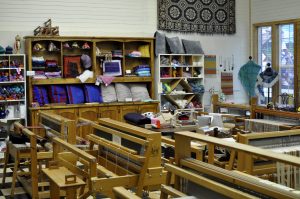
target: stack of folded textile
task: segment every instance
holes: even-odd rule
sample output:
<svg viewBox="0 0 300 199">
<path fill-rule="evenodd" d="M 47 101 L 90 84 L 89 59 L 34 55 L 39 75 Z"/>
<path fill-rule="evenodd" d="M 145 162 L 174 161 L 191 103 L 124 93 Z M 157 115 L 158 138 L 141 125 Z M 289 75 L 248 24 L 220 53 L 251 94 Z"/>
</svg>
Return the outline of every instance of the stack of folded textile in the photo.
<svg viewBox="0 0 300 199">
<path fill-rule="evenodd" d="M 48 78 L 61 78 L 61 71 L 57 71 L 59 72 L 45 72 L 45 76 Z"/>
<path fill-rule="evenodd" d="M 32 66 L 35 67 L 41 67 L 45 66 L 45 60 L 43 56 L 39 57 L 37 57 L 33 56 L 32 59 Z"/>
<path fill-rule="evenodd" d="M 142 55 L 140 51 L 133 51 L 129 53 L 128 56 L 131 57 L 141 57 Z"/>
<path fill-rule="evenodd" d="M 151 76 L 150 67 L 149 65 L 138 65 L 140 66 L 136 66 L 134 69 L 136 75 L 138 76 L 142 76 L 147 77 Z"/>
<path fill-rule="evenodd" d="M 123 57 L 122 52 L 122 50 L 112 50 L 112 57 Z"/>
<path fill-rule="evenodd" d="M 45 77 L 45 72 L 43 71 L 35 71 L 35 75 L 32 77 L 35 79 L 47 79 L 46 75 Z"/>
</svg>

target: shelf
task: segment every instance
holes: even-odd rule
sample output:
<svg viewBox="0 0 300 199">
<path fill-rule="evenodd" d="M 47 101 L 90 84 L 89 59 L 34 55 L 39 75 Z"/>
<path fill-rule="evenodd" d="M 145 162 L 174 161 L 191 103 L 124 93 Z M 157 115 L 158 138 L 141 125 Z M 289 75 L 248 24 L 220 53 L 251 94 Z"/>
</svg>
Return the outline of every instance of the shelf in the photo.
<svg viewBox="0 0 300 199">
<path fill-rule="evenodd" d="M 179 79 L 203 79 L 203 77 L 169 77 L 167 78 L 159 78 L 162 80 L 166 80 Z"/>
<path fill-rule="evenodd" d="M 7 123 L 9 121 L 21 120 L 25 120 L 25 118 L 3 118 L 5 119 L 0 119 L 0 122 L 5 123 Z"/>
<path fill-rule="evenodd" d="M 152 57 L 133 57 L 126 55 L 125 58 L 136 59 L 150 59 Z"/>
<path fill-rule="evenodd" d="M 32 79 L 32 84 L 35 85 L 44 85 L 61 84 L 79 84 L 83 83 L 78 79 L 76 78 L 54 78 L 50 79 Z M 115 77 L 116 78 L 112 81 L 115 83 L 116 82 L 151 82 L 153 78 L 149 77 Z M 96 82 L 96 78 L 89 78 L 85 83 L 94 83 Z"/>
<path fill-rule="evenodd" d="M 194 93 L 176 93 L 164 94 L 164 93 L 160 95 L 170 95 L 174 96 L 181 95 L 194 95 Z"/>
<path fill-rule="evenodd" d="M 16 84 L 23 83 L 26 81 L 6 81 L 4 82 L 0 82 L 0 84 Z"/>
<path fill-rule="evenodd" d="M 22 68 L 17 68 L 9 67 L 7 68 L 0 68 L 0 70 L 14 70 L 12 69 L 17 70 L 24 70 L 23 66 Z"/>
<path fill-rule="evenodd" d="M 185 65 L 175 66 L 167 65 L 163 65 L 159 67 L 164 68 L 201 68 L 204 66 L 199 66 Z"/>
<path fill-rule="evenodd" d="M 0 103 L 7 102 L 25 102 L 25 99 L 21 99 L 17 100 L 0 100 Z"/>
</svg>

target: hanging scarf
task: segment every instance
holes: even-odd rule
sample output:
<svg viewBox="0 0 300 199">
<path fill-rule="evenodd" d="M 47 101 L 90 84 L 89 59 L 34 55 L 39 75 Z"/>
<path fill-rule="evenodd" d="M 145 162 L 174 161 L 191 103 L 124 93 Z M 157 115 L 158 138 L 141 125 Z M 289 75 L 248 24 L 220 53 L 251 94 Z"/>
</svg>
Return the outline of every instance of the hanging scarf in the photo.
<svg viewBox="0 0 300 199">
<path fill-rule="evenodd" d="M 279 79 L 279 75 L 278 72 L 277 72 L 270 67 L 269 67 L 264 70 L 266 71 L 261 72 L 257 77 L 256 85 L 256 89 L 255 91 L 256 93 L 259 97 L 260 103 L 265 103 L 264 88 L 272 88 Z"/>
<path fill-rule="evenodd" d="M 239 78 L 242 84 L 246 91 L 250 98 L 251 97 L 256 96 L 255 89 L 256 80 L 260 70 L 261 70 L 261 66 L 255 63 L 254 61 L 250 60 L 240 68 L 238 75 Z"/>
</svg>

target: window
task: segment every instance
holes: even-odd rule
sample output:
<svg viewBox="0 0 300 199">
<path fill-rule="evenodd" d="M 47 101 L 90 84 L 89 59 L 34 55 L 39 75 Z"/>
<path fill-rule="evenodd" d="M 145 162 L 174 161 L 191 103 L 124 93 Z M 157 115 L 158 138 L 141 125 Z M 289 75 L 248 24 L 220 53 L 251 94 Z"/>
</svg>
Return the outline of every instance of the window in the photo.
<svg viewBox="0 0 300 199">
<path fill-rule="evenodd" d="M 257 63 L 262 66 L 262 71 L 266 70 L 267 63 L 270 63 L 273 70 L 279 73 L 279 79 L 278 83 L 273 86 L 272 89 L 264 88 L 262 92 L 263 92 L 265 99 L 261 100 L 261 102 L 268 102 L 268 94 L 269 96 L 269 100 L 280 104 L 280 105 L 288 103 L 289 105 L 293 105 L 294 101 L 294 97 L 298 99 L 298 96 L 294 96 L 299 92 L 294 92 L 297 87 L 295 84 L 295 75 L 297 71 L 296 66 L 300 64 L 295 63 L 295 53 L 297 48 L 295 34 L 296 36 L 295 28 L 298 23 L 300 23 L 300 20 L 289 20 L 291 21 L 273 22 L 265 23 L 254 25 L 255 29 L 254 50 L 254 55 L 257 59 Z M 289 101 L 281 96 L 289 96 Z"/>
<path fill-rule="evenodd" d="M 271 65 L 272 59 L 272 30 L 271 26 L 264 26 L 258 28 L 258 63 L 261 67 L 262 65 L 262 71 L 264 71 L 268 63 L 270 63 Z M 265 97 L 264 99 L 260 98 L 261 102 L 263 103 L 267 102 L 272 101 L 272 89 L 267 88 L 263 88 L 263 96 Z"/>
<path fill-rule="evenodd" d="M 289 95 L 294 95 L 294 25 L 292 24 L 288 24 L 284 25 L 280 25 L 279 28 L 279 48 L 280 48 L 278 57 L 280 57 L 279 68 L 280 79 L 279 82 L 279 89 L 281 94 L 284 93 L 291 94 Z"/>
</svg>

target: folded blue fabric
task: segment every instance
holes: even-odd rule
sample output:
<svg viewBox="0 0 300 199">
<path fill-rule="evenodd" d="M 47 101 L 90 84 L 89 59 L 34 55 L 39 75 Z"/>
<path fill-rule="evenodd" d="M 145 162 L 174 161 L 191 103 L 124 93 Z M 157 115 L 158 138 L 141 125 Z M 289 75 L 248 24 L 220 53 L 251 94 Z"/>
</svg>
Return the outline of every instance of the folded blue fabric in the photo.
<svg viewBox="0 0 300 199">
<path fill-rule="evenodd" d="M 38 102 L 40 106 L 43 106 L 45 104 L 49 104 L 48 94 L 47 91 L 47 87 L 43 86 L 33 86 L 33 96 L 34 100 L 32 101 Z"/>
<path fill-rule="evenodd" d="M 83 90 L 81 86 L 79 85 L 68 85 L 66 86 L 68 98 L 70 104 L 80 104 L 85 102 L 85 99 Z"/>
<path fill-rule="evenodd" d="M 99 86 L 93 85 L 86 84 L 88 85 L 84 85 L 84 90 L 86 98 L 86 102 L 90 103 L 93 102 L 97 102 L 102 103 L 103 101 L 101 93 L 101 88 L 100 90 Z"/>
</svg>

